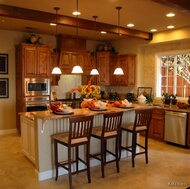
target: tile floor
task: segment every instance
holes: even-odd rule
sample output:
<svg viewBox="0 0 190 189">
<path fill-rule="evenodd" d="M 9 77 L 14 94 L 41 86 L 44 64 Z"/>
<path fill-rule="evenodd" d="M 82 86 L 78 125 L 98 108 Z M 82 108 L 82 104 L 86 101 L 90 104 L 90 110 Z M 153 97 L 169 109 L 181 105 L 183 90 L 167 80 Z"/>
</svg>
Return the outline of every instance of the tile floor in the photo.
<svg viewBox="0 0 190 189">
<path fill-rule="evenodd" d="M 167 144 L 163 142 L 156 141 L 149 139 L 149 164 L 145 164 L 144 155 L 137 156 L 135 162 L 135 168 L 132 168 L 130 157 L 124 158 L 120 161 L 120 173 L 116 173 L 115 167 L 115 163 L 106 165 L 105 178 L 101 178 L 100 166 L 92 167 L 91 170 L 92 184 L 87 183 L 86 173 L 84 172 L 78 175 L 73 175 L 73 185 L 75 189 L 167 189 L 171 188 L 180 189 L 187 189 L 190 185 L 190 149 L 186 149 Z M 33 167 L 22 154 L 21 147 L 21 140 L 20 135 L 14 134 L 12 135 L 6 135 L 0 136 L 0 188 L 5 189 L 68 189 L 68 176 L 66 175 L 58 177 L 58 181 L 54 181 L 54 178 L 43 181 L 38 181 Z"/>
</svg>

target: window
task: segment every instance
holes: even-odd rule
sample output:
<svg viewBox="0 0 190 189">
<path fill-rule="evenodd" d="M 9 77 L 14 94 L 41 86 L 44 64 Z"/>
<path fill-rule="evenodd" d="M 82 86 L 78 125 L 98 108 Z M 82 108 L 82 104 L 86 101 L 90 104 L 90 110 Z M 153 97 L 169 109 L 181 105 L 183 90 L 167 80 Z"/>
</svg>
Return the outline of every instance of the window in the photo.
<svg viewBox="0 0 190 189">
<path fill-rule="evenodd" d="M 157 83 L 157 92 L 156 96 L 158 97 L 162 96 L 163 93 L 175 94 L 179 97 L 188 97 L 190 94 L 190 50 L 187 52 L 172 52 L 165 54 L 167 53 L 161 53 L 157 55 L 157 72 L 158 76 Z"/>
</svg>

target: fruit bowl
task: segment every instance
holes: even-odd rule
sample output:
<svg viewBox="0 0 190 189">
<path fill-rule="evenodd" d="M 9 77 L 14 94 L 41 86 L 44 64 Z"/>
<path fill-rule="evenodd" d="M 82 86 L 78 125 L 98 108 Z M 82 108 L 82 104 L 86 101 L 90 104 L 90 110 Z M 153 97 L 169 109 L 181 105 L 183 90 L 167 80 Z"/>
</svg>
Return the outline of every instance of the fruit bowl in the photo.
<svg viewBox="0 0 190 189">
<path fill-rule="evenodd" d="M 179 109 L 187 109 L 188 105 L 188 104 L 178 102 L 177 105 Z"/>
</svg>

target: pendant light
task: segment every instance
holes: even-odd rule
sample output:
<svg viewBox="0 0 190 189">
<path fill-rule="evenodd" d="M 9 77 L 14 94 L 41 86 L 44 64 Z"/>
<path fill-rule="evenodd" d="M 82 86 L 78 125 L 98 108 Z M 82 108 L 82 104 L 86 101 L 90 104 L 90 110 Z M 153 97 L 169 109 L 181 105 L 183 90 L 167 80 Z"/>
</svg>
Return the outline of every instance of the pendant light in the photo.
<svg viewBox="0 0 190 189">
<path fill-rule="evenodd" d="M 73 68 L 71 73 L 79 74 L 84 72 L 83 71 L 82 69 L 78 64 L 78 14 L 76 14 L 76 18 L 77 24 L 76 31 L 77 43 L 76 52 L 77 60 L 76 58 L 77 63 L 76 64 Z M 76 0 L 77 8 L 77 13 L 78 11 L 78 0 Z"/>
<path fill-rule="evenodd" d="M 57 33 L 58 23 L 58 10 L 61 8 L 57 7 L 54 7 L 54 9 L 56 12 L 56 36 L 55 34 L 56 42 L 56 50 L 55 48 L 56 58 L 58 55 L 57 48 L 58 44 L 57 46 L 58 40 L 58 33 L 57 35 L 58 31 Z M 59 67 L 54 67 L 52 71 L 52 74 L 57 74 L 55 75 L 61 74 L 62 74 L 62 73 Z"/>
<path fill-rule="evenodd" d="M 96 43 L 95 45 L 96 39 L 96 19 L 99 17 L 97 16 L 93 16 L 94 20 L 94 31 L 95 35 L 94 42 L 94 65 L 96 65 Z M 99 73 L 97 69 L 95 68 L 93 68 L 90 73 L 90 75 L 99 75 Z"/>
<path fill-rule="evenodd" d="M 118 10 L 118 36 L 120 36 L 120 10 L 123 8 L 119 6 L 115 8 Z M 116 75 L 124 75 L 124 73 L 122 69 L 123 68 L 118 67 L 120 68 L 116 68 L 113 74 Z M 120 62 L 119 51 L 119 43 L 120 37 L 118 37 L 118 62 Z"/>
</svg>

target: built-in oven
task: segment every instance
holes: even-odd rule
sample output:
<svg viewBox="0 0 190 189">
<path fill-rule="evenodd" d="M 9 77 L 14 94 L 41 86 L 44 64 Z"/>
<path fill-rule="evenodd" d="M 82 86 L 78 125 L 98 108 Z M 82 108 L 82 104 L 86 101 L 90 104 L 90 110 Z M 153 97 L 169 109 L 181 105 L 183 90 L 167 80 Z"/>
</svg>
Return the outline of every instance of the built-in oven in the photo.
<svg viewBox="0 0 190 189">
<path fill-rule="evenodd" d="M 50 95 L 50 79 L 46 78 L 25 78 L 25 96 L 42 96 L 46 95 L 46 96 Z"/>
<path fill-rule="evenodd" d="M 49 96 L 36 96 L 34 97 L 25 97 L 25 101 L 26 111 L 29 112 L 36 111 L 40 111 L 47 110 L 49 107 L 50 100 Z"/>
</svg>

